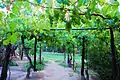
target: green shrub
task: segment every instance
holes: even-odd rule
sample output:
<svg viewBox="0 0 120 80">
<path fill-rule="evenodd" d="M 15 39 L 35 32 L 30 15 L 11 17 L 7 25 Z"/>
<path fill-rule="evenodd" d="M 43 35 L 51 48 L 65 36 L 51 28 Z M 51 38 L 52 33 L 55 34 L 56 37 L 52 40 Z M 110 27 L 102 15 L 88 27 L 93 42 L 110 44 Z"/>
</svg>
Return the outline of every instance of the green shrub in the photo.
<svg viewBox="0 0 120 80">
<path fill-rule="evenodd" d="M 16 62 L 12 61 L 10 61 L 9 64 L 9 66 L 18 66 Z"/>
<path fill-rule="evenodd" d="M 48 61 L 42 61 L 41 65 L 39 61 L 36 61 L 36 67 L 38 71 L 40 71 L 44 69 L 46 63 L 48 63 Z M 25 72 L 29 66 L 30 66 L 29 61 L 26 65 L 25 63 L 24 70 Z M 34 63 L 33 60 L 32 63 Z"/>
<path fill-rule="evenodd" d="M 58 65 L 60 65 L 64 67 L 67 67 L 67 64 L 63 62 Z"/>
<path fill-rule="evenodd" d="M 95 40 L 97 41 L 92 41 L 92 45 L 89 45 L 88 50 L 88 58 L 89 68 L 98 73 L 100 78 L 102 79 L 100 80 L 112 80 L 111 75 L 112 77 L 112 66 L 111 62 L 112 64 L 111 60 L 112 62 L 110 49 L 109 45 L 107 45 L 103 42 L 99 40 Z"/>
<path fill-rule="evenodd" d="M 63 61 L 60 60 L 55 60 L 55 62 L 59 63 Z"/>
</svg>

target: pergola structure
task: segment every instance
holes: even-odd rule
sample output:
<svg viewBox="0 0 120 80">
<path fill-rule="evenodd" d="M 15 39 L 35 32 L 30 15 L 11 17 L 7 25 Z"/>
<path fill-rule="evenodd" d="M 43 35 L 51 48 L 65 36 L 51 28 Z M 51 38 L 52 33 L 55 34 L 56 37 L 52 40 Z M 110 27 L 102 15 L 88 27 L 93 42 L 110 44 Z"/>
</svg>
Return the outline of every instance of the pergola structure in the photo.
<svg viewBox="0 0 120 80">
<path fill-rule="evenodd" d="M 114 33 L 113 33 L 113 29 L 115 29 L 118 28 L 118 26 L 116 26 L 112 28 L 112 27 L 109 27 L 109 28 L 101 28 L 101 29 L 98 29 L 98 28 L 80 28 L 80 29 L 71 29 L 71 30 L 75 30 L 75 31 L 84 31 L 84 30 L 109 30 L 110 31 L 110 37 L 111 37 L 110 42 L 111 42 L 111 52 L 112 52 L 112 65 L 111 66 L 112 66 L 112 71 L 114 72 L 112 74 L 113 74 L 113 77 L 115 79 L 117 78 L 117 75 L 118 75 L 117 65 L 116 65 L 116 50 L 115 50 L 115 43 L 114 43 Z M 83 48 L 82 48 L 82 67 L 81 67 L 81 76 L 84 76 L 84 58 L 85 58 L 85 37 L 83 36 L 82 41 L 83 43 L 82 43 Z M 35 53 L 34 53 L 34 72 L 36 70 L 36 51 L 35 51 Z M 67 30 L 62 28 L 62 29 L 50 29 L 50 30 L 58 30 L 58 31 Z M 36 50 L 36 47 L 34 47 L 35 48 L 34 50 Z M 41 51 L 40 51 L 40 55 L 41 55 Z M 36 39 L 36 38 L 35 39 Z M 36 40 L 35 40 L 36 41 Z"/>
</svg>

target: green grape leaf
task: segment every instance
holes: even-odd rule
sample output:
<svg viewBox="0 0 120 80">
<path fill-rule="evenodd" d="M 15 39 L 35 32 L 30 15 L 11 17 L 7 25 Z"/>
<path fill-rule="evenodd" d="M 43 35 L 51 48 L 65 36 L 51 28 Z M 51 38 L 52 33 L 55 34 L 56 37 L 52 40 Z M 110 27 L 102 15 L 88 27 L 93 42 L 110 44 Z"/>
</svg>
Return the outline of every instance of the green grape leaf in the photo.
<svg viewBox="0 0 120 80">
<path fill-rule="evenodd" d="M 85 15 L 87 19 L 91 19 L 91 14 L 90 13 L 91 9 L 87 9 L 87 11 L 86 15 Z"/>
<path fill-rule="evenodd" d="M 79 6 L 82 6 L 83 2 L 83 0 L 79 0 L 78 3 Z"/>
<path fill-rule="evenodd" d="M 99 0 L 99 4 L 102 6 L 104 4 L 104 0 Z"/>
<path fill-rule="evenodd" d="M 47 0 L 48 5 L 51 7 L 52 5 L 52 0 Z"/>
<path fill-rule="evenodd" d="M 96 0 L 93 0 L 89 7 L 91 10 L 92 11 L 94 11 L 96 4 Z"/>
<path fill-rule="evenodd" d="M 58 28 L 65 28 L 65 24 L 63 23 L 59 23 L 57 24 Z"/>
<path fill-rule="evenodd" d="M 18 14 L 19 9 L 15 4 L 13 8 L 12 7 L 12 11 L 14 14 Z"/>
<path fill-rule="evenodd" d="M 2 23 L 0 21 L 0 29 L 2 27 Z"/>
<path fill-rule="evenodd" d="M 15 22 L 10 22 L 10 27 L 13 32 L 16 26 Z"/>
<path fill-rule="evenodd" d="M 10 41 L 11 39 L 11 44 L 14 44 L 16 42 L 17 38 L 17 36 L 16 35 L 12 35 Z"/>
<path fill-rule="evenodd" d="M 108 9 L 110 9 L 110 6 L 108 5 L 104 5 L 102 9 L 103 14 L 107 14 L 109 12 L 107 11 L 112 11 Z"/>
<path fill-rule="evenodd" d="M 3 13 L 1 12 L 0 12 L 0 19 L 1 21 L 3 17 Z"/>
<path fill-rule="evenodd" d="M 15 14 L 11 13 L 9 15 L 10 18 L 15 18 L 17 16 Z"/>
<path fill-rule="evenodd" d="M 119 2 L 118 1 L 114 1 L 114 5 L 117 6 L 119 6 Z"/>
<path fill-rule="evenodd" d="M 9 44 L 9 40 L 4 40 L 3 43 L 4 45 L 8 45 Z"/>
</svg>

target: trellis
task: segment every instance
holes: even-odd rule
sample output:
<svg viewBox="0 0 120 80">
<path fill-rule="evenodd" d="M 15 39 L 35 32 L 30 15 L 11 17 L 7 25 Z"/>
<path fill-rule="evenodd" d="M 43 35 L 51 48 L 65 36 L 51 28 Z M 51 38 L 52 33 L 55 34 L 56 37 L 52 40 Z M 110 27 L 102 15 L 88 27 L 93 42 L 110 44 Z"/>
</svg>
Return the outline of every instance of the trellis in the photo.
<svg viewBox="0 0 120 80">
<path fill-rule="evenodd" d="M 79 32 L 81 30 L 83 31 L 83 30 L 109 30 L 110 31 L 110 37 L 111 37 L 110 42 L 111 42 L 111 52 L 112 52 L 112 70 L 113 72 L 112 73 L 113 74 L 113 80 L 116 80 L 117 79 L 118 71 L 117 71 L 117 65 L 116 65 L 116 52 L 115 52 L 116 50 L 115 50 L 115 44 L 114 44 L 114 34 L 113 34 L 113 28 L 115 29 L 119 27 L 113 27 L 113 28 L 112 27 L 109 27 L 109 28 L 101 28 L 101 29 L 98 29 L 98 28 L 80 28 L 80 29 L 71 29 L 71 30 L 78 30 Z M 82 41 L 84 42 L 82 43 L 83 49 L 82 49 L 82 67 L 81 67 L 81 76 L 84 76 L 84 65 L 83 64 L 84 64 L 84 57 L 85 57 L 85 37 L 83 36 Z M 35 46 L 34 46 L 34 71 L 37 71 L 37 69 L 36 69 L 36 44 L 37 44 L 37 38 L 35 38 Z M 50 30 L 59 30 L 60 32 L 61 30 L 66 30 L 66 29 L 50 29 Z M 41 50 L 40 50 L 40 56 L 41 56 Z M 45 30 L 45 29 L 44 29 Z M 41 44 L 40 45 L 41 45 Z M 41 57 L 40 58 L 41 58 Z M 41 60 L 41 59 L 40 59 Z"/>
<path fill-rule="evenodd" d="M 112 71 L 113 77 L 112 75 L 113 80 L 119 79 L 118 78 L 118 73 L 116 61 L 116 53 L 114 40 L 114 36 L 113 29 L 114 28 L 114 29 L 118 28 L 118 26 L 116 26 L 114 27 L 112 28 L 113 27 L 106 28 L 100 28 L 102 29 L 94 28 L 87 28 L 73 29 L 70 30 L 74 30 L 79 30 L 77 31 L 82 30 L 82 31 L 85 30 L 109 30 L 110 32 L 110 37 L 111 37 L 110 41 L 111 45 L 112 59 Z M 82 42 L 83 40 L 82 47 L 83 45 L 82 54 L 82 63 L 81 72 L 81 76 L 84 76 L 84 64 L 85 50 L 85 38 L 83 35 Z M 49 29 L 52 30 L 67 30 L 65 29 Z"/>
<path fill-rule="evenodd" d="M 83 30 L 81 31 L 86 30 L 103 30 L 103 29 L 106 30 L 110 30 L 111 39 L 110 42 L 111 40 L 111 45 L 112 59 L 112 64 L 113 76 L 113 80 L 116 80 L 118 74 L 117 73 L 116 57 L 115 48 L 114 39 L 113 28 L 109 27 L 110 28 L 101 28 L 101 29 L 95 28 L 87 28 L 73 29 L 71 30 Z M 34 53 L 34 71 L 36 71 L 36 50 L 37 38 L 35 37 Z M 84 37 L 83 38 L 83 43 L 82 56 L 82 62 L 84 65 L 84 60 L 85 50 L 85 44 L 84 46 L 85 42 Z M 94 13 L 92 14 L 91 15 L 91 16 L 95 16 L 100 17 L 104 20 L 111 20 L 111 18 L 107 18 L 100 14 Z M 81 70 L 81 75 L 84 76 L 84 66 L 83 64 Z M 79 13 L 80 16 L 82 16 L 86 15 L 86 13 Z M 49 29 L 52 30 L 67 30 L 65 29 Z M 32 3 L 31 4 L 35 6 L 40 6 L 40 5 Z M 54 8 L 56 9 L 63 10 L 63 8 Z M 41 7 L 46 8 L 48 7 L 41 6 Z M 66 9 L 66 8 L 64 9 L 70 11 L 70 9 Z M 20 32 L 22 31 L 18 31 L 16 32 Z M 40 54 L 41 56 L 41 52 L 40 50 Z M 74 4 L 77 3 L 76 1 Z M 3 69 L 4 71 L 4 66 Z M 119 19 L 118 21 L 120 21 Z"/>
</svg>

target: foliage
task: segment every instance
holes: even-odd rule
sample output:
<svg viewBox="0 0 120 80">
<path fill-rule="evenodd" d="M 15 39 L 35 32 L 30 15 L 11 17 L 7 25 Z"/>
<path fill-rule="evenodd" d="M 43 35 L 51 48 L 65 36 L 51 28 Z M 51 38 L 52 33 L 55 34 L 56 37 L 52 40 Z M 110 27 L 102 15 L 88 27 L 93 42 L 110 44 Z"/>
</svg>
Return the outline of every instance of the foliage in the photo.
<svg viewBox="0 0 120 80">
<path fill-rule="evenodd" d="M 21 35 L 25 35 L 29 38 L 31 34 L 38 35 L 39 35 L 39 33 L 46 33 L 45 29 L 49 31 L 51 27 L 56 29 L 59 28 L 66 28 L 69 33 L 71 29 L 75 27 L 75 28 L 83 28 L 91 27 L 102 28 L 113 24 L 118 25 L 119 23 L 120 18 L 119 9 L 119 2 L 117 1 L 109 2 L 102 0 L 96 0 L 98 1 L 93 0 L 89 1 L 85 0 L 77 0 L 79 1 L 71 0 L 33 0 L 32 2 L 28 0 L 24 1 L 24 0 L 17 1 L 11 0 L 0 1 L 0 23 L 1 26 L 0 30 L 1 30 L 0 34 L 4 35 L 3 36 L 3 38 L 1 40 L 5 46 L 6 45 L 9 43 L 10 43 L 14 44 L 17 40 L 19 40 Z M 105 25 L 103 26 L 100 25 Z"/>
</svg>

